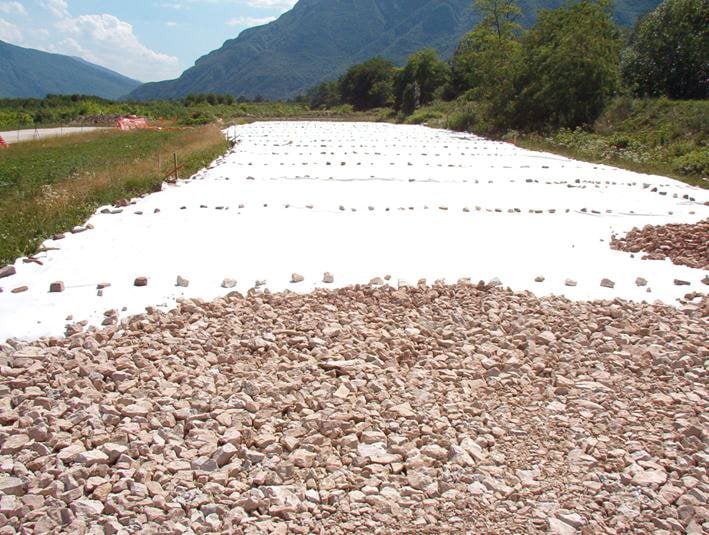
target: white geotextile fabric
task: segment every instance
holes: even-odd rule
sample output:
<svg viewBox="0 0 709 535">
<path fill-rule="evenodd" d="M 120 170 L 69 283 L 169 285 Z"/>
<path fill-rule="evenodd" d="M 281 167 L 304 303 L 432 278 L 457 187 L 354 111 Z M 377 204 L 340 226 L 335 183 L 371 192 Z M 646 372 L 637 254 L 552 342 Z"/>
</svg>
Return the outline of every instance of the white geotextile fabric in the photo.
<svg viewBox="0 0 709 535">
<path fill-rule="evenodd" d="M 496 277 L 515 290 L 530 290 L 539 295 L 562 294 L 572 299 L 607 299 L 660 300 L 673 304 L 688 291 L 706 291 L 701 280 L 707 273 L 662 261 L 647 261 L 609 248 L 610 237 L 647 224 L 690 223 L 709 217 L 708 192 L 667 178 L 645 175 L 532 151 L 470 135 L 423 127 L 368 123 L 300 122 L 265 122 L 229 128 L 227 135 L 238 141 L 234 149 L 195 176 L 140 199 L 117 214 L 95 214 L 88 222 L 95 228 L 44 244 L 58 249 L 37 255 L 44 265 L 16 261 L 17 275 L 0 280 L 0 340 L 63 334 L 67 317 L 100 325 L 106 310 L 118 308 L 122 316 L 142 312 L 146 306 L 173 307 L 178 297 L 214 298 L 234 290 L 244 293 L 261 279 L 272 292 L 287 289 L 298 291 L 368 282 L 371 278 L 391 275 L 391 285 L 403 280 L 414 285 L 419 278 L 455 280 L 462 277 L 487 281 Z M 49 284 L 61 280 L 66 286 L 64 293 L 48 293 Z M 634 283 L 637 276 L 647 279 L 651 294 Z M 133 287 L 135 277 L 148 276 L 147 287 Z M 191 281 L 187 289 L 175 285 L 177 274 Z M 225 277 L 237 280 L 233 290 L 220 287 Z M 616 282 L 614 290 L 599 286 L 603 277 Z M 290 284 L 293 271 L 306 277 L 303 283 Z M 325 271 L 333 273 L 335 284 L 321 283 Z M 11 288 L 27 284 L 29 291 L 12 295 Z M 112 284 L 97 297 L 97 283 Z M 690 281 L 690 286 L 674 286 L 674 278 Z M 567 277 L 578 282 L 576 287 L 564 286 Z"/>
</svg>

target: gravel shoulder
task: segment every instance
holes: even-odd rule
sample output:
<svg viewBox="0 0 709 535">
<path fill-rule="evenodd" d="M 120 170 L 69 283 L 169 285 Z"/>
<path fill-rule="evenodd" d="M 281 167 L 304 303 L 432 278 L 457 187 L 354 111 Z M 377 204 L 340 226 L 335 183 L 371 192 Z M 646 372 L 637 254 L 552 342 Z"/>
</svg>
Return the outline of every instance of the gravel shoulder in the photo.
<svg viewBox="0 0 709 535">
<path fill-rule="evenodd" d="M 401 288 L 359 286 L 306 294 L 254 292 L 243 298 L 238 292 L 214 301 L 183 300 L 177 310 L 166 313 L 153 309 L 111 327 L 38 342 L 0 346 L 0 468 L 0 530 L 45 533 L 215 532 L 276 533 L 414 532 L 699 533 L 707 530 L 707 398 L 705 362 L 708 356 L 707 302 L 676 307 L 621 301 L 578 302 L 461 283 Z"/>
</svg>

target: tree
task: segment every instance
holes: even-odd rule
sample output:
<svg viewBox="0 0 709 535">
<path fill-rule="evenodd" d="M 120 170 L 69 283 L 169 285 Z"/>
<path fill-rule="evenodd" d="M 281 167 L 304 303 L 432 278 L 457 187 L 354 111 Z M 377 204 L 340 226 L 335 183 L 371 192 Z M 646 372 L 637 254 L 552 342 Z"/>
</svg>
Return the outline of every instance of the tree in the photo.
<svg viewBox="0 0 709 535">
<path fill-rule="evenodd" d="M 395 103 L 397 108 L 403 111 L 404 94 L 406 91 L 408 103 L 418 101 L 416 105 L 424 105 L 429 103 L 434 99 L 437 90 L 445 85 L 450 77 L 450 67 L 438 57 L 437 52 L 432 49 L 424 49 L 412 55 L 404 68 L 397 72 L 394 82 Z M 418 99 L 412 99 L 412 97 L 418 93 Z"/>
<path fill-rule="evenodd" d="M 487 28 L 493 31 L 499 39 L 507 38 L 514 34 L 519 30 L 519 26 L 516 22 L 521 13 L 520 7 L 516 4 L 515 0 L 474 0 L 473 6 L 482 16 L 482 20 L 479 26 Z"/>
<path fill-rule="evenodd" d="M 480 93 L 474 98 L 485 98 L 484 93 L 499 92 L 501 86 L 511 81 L 520 50 L 519 41 L 520 27 L 516 20 L 521 11 L 513 0 L 475 0 L 474 7 L 482 17 L 481 22 L 461 40 L 452 61 L 453 83 L 460 92 L 478 88 Z"/>
<path fill-rule="evenodd" d="M 518 127 L 524 129 L 537 129 L 567 127 L 572 128 L 593 123 L 619 87 L 619 60 L 621 44 L 618 30 L 612 21 L 610 1 L 581 0 L 574 4 L 567 4 L 559 9 L 541 11 L 535 26 L 524 35 L 522 42 L 523 48 L 522 71 L 516 82 L 518 98 L 514 115 Z"/>
<path fill-rule="evenodd" d="M 419 83 L 415 81 L 406 85 L 402 93 L 400 111 L 406 115 L 411 115 L 421 104 L 421 95 Z"/>
<path fill-rule="evenodd" d="M 342 97 L 341 95 L 338 81 L 328 81 L 322 83 L 310 90 L 306 96 L 306 100 L 311 108 L 316 109 L 327 109 L 342 104 Z"/>
<path fill-rule="evenodd" d="M 478 10 L 482 18 L 480 23 L 469 33 L 463 37 L 452 60 L 452 83 L 457 93 L 467 93 L 468 98 L 479 102 L 481 114 L 485 117 L 488 124 L 493 130 L 498 125 L 506 125 L 515 97 L 515 81 L 519 74 L 521 61 L 521 46 L 519 40 L 520 26 L 515 22 L 521 11 L 513 0 L 476 0 L 474 7 Z"/>
<path fill-rule="evenodd" d="M 380 57 L 376 57 L 352 67 L 339 79 L 339 91 L 344 102 L 352 105 L 355 109 L 364 110 L 391 105 L 392 98 L 392 85 L 394 73 L 394 67 L 391 62 Z"/>
<path fill-rule="evenodd" d="M 666 0 L 653 11 L 637 23 L 630 41 L 630 45 L 623 53 L 622 65 L 623 79 L 634 94 L 641 96 L 665 96 L 678 99 L 706 99 L 709 91 L 709 5 L 708 0 Z"/>
</svg>

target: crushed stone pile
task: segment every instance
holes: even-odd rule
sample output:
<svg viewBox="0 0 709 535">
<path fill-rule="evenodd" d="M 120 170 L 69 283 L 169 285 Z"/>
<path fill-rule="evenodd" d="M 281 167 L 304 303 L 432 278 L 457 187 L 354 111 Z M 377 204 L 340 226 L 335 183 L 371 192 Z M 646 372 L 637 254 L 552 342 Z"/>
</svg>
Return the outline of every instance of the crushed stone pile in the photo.
<svg viewBox="0 0 709 535">
<path fill-rule="evenodd" d="M 694 224 L 645 225 L 642 229 L 635 228 L 622 238 L 613 237 L 611 244 L 612 249 L 635 253 L 644 252 L 643 259 L 660 260 L 668 258 L 676 265 L 682 265 L 705 270 L 709 269 L 709 218 Z"/>
<path fill-rule="evenodd" d="M 400 288 L 359 286 L 307 294 L 251 292 L 245 297 L 235 293 L 210 303 L 185 299 L 174 312 L 152 310 L 102 330 L 83 331 L 67 338 L 0 346 L 0 533 L 125 533 L 140 532 L 346 533 L 387 531 L 505 533 L 700 533 L 709 529 L 707 461 L 707 301 L 678 308 L 622 301 L 574 302 L 561 297 L 536 298 L 533 294 L 461 283 Z"/>
</svg>

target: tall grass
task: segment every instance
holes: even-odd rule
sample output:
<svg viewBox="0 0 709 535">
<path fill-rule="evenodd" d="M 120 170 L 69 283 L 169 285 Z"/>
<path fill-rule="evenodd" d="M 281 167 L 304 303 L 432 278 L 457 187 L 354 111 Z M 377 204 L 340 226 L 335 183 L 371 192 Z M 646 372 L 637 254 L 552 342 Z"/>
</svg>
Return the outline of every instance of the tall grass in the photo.
<svg viewBox="0 0 709 535">
<path fill-rule="evenodd" d="M 595 124 L 574 130 L 563 129 L 544 133 L 521 133 L 517 132 L 495 133 L 494 137 L 514 142 L 527 148 L 549 151 L 584 160 L 609 164 L 635 171 L 668 176 L 706 189 L 709 185 L 709 100 L 681 101 L 661 99 L 636 99 L 628 97 L 617 97 L 607 108 Z M 431 126 L 470 132 L 485 136 L 495 131 L 485 123 L 484 114 L 480 112 L 481 103 L 461 99 L 451 102 L 435 102 L 418 110 L 405 120 L 409 123 L 426 123 Z"/>
<path fill-rule="evenodd" d="M 590 129 L 562 130 L 545 135 L 527 135 L 521 143 L 531 148 L 541 148 L 578 158 L 615 165 L 637 171 L 670 176 L 706 189 L 709 185 L 709 101 L 674 101 L 666 99 L 634 99 L 622 97 L 615 100 Z"/>
<path fill-rule="evenodd" d="M 83 222 L 101 205 L 113 203 L 121 199 L 159 190 L 163 180 L 173 166 L 172 154 L 176 152 L 181 168 L 180 176 L 189 176 L 226 150 L 227 143 L 217 126 L 208 126 L 161 131 L 103 132 L 17 144 L 0 152 L 0 265 L 11 262 L 18 257 L 34 253 L 44 239 L 54 234 L 66 231 Z"/>
</svg>

